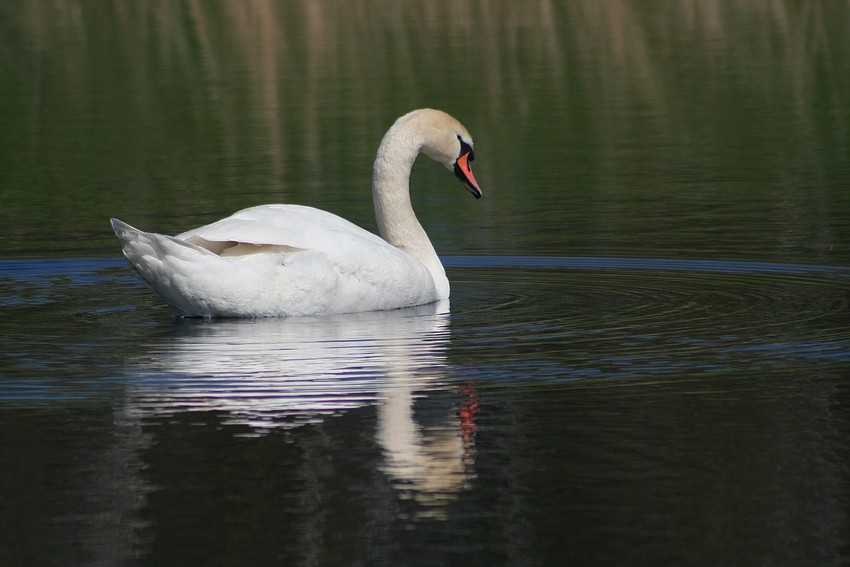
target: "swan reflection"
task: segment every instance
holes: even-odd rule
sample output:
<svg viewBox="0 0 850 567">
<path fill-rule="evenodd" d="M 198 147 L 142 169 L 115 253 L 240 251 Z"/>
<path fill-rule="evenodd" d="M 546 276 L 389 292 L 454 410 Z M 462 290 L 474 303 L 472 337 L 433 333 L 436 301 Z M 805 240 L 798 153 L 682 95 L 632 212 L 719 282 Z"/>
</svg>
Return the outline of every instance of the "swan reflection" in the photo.
<svg viewBox="0 0 850 567">
<path fill-rule="evenodd" d="M 418 424 L 413 403 L 425 393 L 450 389 L 445 376 L 445 351 L 449 336 L 448 301 L 408 309 L 313 318 L 204 321 L 179 321 L 166 338 L 153 344 L 143 357 L 135 357 L 124 417 L 137 424 L 142 419 L 195 411 L 216 412 L 226 424 L 249 426 L 257 436 L 276 428 L 291 428 L 322 421 L 331 416 L 371 404 L 377 405 L 376 440 L 383 450 L 383 461 L 379 466 L 398 490 L 425 505 L 425 514 L 440 516 L 442 504 L 456 496 L 472 479 L 474 452 L 473 442 L 474 418 L 469 399 L 475 394 L 465 393 L 467 401 L 459 413 L 457 400 L 429 416 L 427 425 Z"/>
</svg>

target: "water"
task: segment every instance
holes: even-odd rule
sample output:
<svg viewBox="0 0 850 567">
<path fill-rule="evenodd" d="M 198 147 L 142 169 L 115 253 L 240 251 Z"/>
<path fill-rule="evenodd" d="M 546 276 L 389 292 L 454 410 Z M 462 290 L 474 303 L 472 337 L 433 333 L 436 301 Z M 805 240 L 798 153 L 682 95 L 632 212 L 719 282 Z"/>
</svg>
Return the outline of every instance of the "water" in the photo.
<svg viewBox="0 0 850 567">
<path fill-rule="evenodd" d="M 195 5 L 60 2 L 0 8 L 2 91 L 0 281 L 0 559 L 2 565 L 239 564 L 727 564 L 839 565 L 848 562 L 850 455 L 850 157 L 847 6 L 835 4 L 688 2 L 663 9 L 640 2 L 585 2 L 562 6 L 544 2 L 370 7 L 316 2 Z M 443 259 L 453 288 L 450 302 L 393 312 L 285 320 L 213 321 L 176 319 L 126 268 L 106 219 L 115 215 L 142 228 L 176 233 L 250 205 L 293 201 L 328 209 L 373 229 L 368 191 L 372 157 L 383 132 L 398 114 L 425 105 L 447 109 L 464 121 L 476 140 L 476 173 L 486 197 L 475 202 L 438 165 L 417 163 L 412 184 L 416 209 Z"/>
</svg>

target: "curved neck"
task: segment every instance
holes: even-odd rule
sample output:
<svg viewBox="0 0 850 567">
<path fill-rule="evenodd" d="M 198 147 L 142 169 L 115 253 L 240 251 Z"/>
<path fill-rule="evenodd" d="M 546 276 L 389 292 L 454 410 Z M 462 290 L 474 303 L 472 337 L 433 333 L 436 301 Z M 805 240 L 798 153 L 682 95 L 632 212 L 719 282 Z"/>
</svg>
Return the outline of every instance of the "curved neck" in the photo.
<svg viewBox="0 0 850 567">
<path fill-rule="evenodd" d="M 428 268 L 433 277 L 440 297 L 448 297 L 448 284 L 443 267 L 425 231 L 415 216 L 410 199 L 409 180 L 413 165 L 422 147 L 422 141 L 416 130 L 415 121 L 405 121 L 399 120 L 390 129 L 384 137 L 379 147 L 373 170 L 373 199 L 377 224 L 382 238 L 394 246 L 414 256 Z"/>
</svg>

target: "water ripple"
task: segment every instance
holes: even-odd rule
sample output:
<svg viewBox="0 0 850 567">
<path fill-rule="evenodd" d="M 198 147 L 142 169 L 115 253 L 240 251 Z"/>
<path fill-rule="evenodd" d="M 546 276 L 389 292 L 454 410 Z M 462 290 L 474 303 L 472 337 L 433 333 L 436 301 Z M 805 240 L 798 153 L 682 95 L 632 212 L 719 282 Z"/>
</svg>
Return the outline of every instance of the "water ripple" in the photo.
<svg viewBox="0 0 850 567">
<path fill-rule="evenodd" d="M 451 256 L 443 258 L 453 285 L 451 310 L 446 322 L 452 334 L 423 333 L 415 340 L 408 368 L 447 366 L 443 379 L 465 380 L 470 376 L 509 382 L 611 380 L 718 372 L 746 375 L 767 370 L 850 363 L 850 268 L 840 266 L 666 259 L 499 256 Z M 280 382 L 265 382 L 262 365 L 283 360 L 304 375 L 326 377 L 323 387 L 332 382 L 350 385 L 336 402 L 357 405 L 375 399 L 388 349 L 396 349 L 391 336 L 377 336 L 386 323 L 350 320 L 346 332 L 356 339 L 310 349 L 302 343 L 300 353 L 275 347 L 276 333 L 292 332 L 292 325 L 267 324 L 275 332 L 259 341 L 273 357 L 255 356 L 256 367 L 214 361 L 215 372 L 200 372 L 211 338 L 182 327 L 175 330 L 168 310 L 138 282 L 120 258 L 0 261 L 0 331 L 7 337 L 3 363 L 5 376 L 0 399 L 79 399 L 99 390 L 117 392 L 125 386 L 114 381 L 90 379 L 125 367 L 130 359 L 157 371 L 135 376 L 140 404 L 164 404 L 157 391 L 181 386 L 176 406 L 190 399 L 199 379 L 212 401 L 220 390 L 229 388 L 234 398 L 268 397 L 268 383 L 280 389 Z M 252 343 L 259 326 L 219 324 L 196 329 L 214 329 L 222 343 L 263 351 Z M 181 344 L 181 358 L 196 361 L 181 368 L 156 365 L 176 359 L 173 349 Z M 155 381 L 180 375 L 180 381 L 157 385 Z M 150 334 L 164 331 L 173 336 L 157 337 L 153 348 Z M 257 379 L 252 384 L 236 380 L 247 373 Z M 330 401 L 317 398 L 316 406 Z"/>
<path fill-rule="evenodd" d="M 453 257 L 445 263 L 451 268 L 454 294 L 463 298 L 453 304 L 454 352 L 475 351 L 477 358 L 485 357 L 492 365 L 482 374 L 503 381 L 543 379 L 560 381 L 593 378 L 628 378 L 715 372 L 746 374 L 772 369 L 850 362 L 850 268 L 794 264 L 607 258 L 508 257 Z"/>
<path fill-rule="evenodd" d="M 762 262 L 635 258 L 527 256 L 447 256 L 442 258 L 444 266 L 451 268 L 550 268 L 573 269 L 598 269 L 672 271 L 686 271 L 732 273 L 736 272 L 753 273 L 831 273 L 850 277 L 850 267 Z"/>
</svg>

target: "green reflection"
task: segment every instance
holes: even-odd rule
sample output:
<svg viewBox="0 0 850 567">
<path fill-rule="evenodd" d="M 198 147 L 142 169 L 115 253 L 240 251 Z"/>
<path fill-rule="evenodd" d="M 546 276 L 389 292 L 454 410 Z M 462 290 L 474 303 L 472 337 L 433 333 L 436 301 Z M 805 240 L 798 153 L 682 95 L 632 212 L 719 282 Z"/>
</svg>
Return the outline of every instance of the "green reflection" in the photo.
<svg viewBox="0 0 850 567">
<path fill-rule="evenodd" d="M 846 263 L 850 238 L 850 197 L 845 187 L 850 169 L 850 75 L 844 70 L 850 49 L 845 39 L 850 10 L 845 3 L 752 2 L 648 3 L 640 1 L 425 3 L 250 2 L 186 3 L 165 1 L 88 3 L 56 0 L 0 6 L 0 70 L 1 170 L 0 249 L 5 257 L 117 255 L 118 250 L 105 219 L 117 215 L 147 229 L 175 233 L 247 206 L 270 202 L 298 202 L 326 208 L 373 229 L 369 184 L 372 157 L 382 134 L 395 117 L 419 105 L 440 107 L 459 117 L 472 131 L 478 146 L 477 172 L 488 198 L 475 204 L 427 165 L 420 166 L 412 181 L 418 210 L 441 254 L 526 254 L 709 258 Z"/>
</svg>

